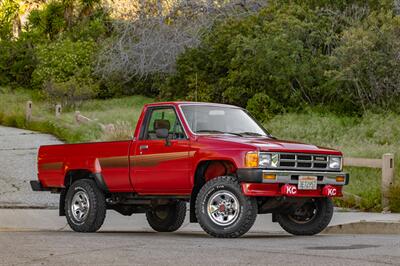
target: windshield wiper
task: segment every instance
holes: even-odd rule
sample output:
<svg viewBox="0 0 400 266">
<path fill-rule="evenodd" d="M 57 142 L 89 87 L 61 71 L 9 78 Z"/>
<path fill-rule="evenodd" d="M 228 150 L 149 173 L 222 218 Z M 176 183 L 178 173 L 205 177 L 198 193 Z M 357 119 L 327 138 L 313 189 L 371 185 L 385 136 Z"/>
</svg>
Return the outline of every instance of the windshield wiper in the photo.
<svg viewBox="0 0 400 266">
<path fill-rule="evenodd" d="M 217 130 L 197 130 L 196 133 L 209 133 L 224 134 L 229 134 L 238 136 L 242 137 L 242 134 L 238 133 L 230 132 L 225 132 Z"/>
<path fill-rule="evenodd" d="M 238 134 L 244 135 L 257 136 L 262 136 L 264 135 L 254 132 L 242 132 Z"/>
</svg>

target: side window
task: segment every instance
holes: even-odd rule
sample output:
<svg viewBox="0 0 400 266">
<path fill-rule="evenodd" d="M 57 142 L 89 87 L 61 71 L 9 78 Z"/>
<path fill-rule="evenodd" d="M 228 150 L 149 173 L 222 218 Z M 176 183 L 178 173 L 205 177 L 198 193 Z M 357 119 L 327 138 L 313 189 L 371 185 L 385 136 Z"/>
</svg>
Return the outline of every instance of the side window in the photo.
<svg viewBox="0 0 400 266">
<path fill-rule="evenodd" d="M 170 139 L 185 139 L 185 135 L 181 125 L 177 116 L 173 108 L 164 108 L 160 109 L 156 109 L 152 110 L 149 121 L 147 125 L 146 131 L 144 138 L 150 140 L 157 140 L 159 139 L 156 134 L 156 129 L 164 128 L 168 130 Z"/>
</svg>

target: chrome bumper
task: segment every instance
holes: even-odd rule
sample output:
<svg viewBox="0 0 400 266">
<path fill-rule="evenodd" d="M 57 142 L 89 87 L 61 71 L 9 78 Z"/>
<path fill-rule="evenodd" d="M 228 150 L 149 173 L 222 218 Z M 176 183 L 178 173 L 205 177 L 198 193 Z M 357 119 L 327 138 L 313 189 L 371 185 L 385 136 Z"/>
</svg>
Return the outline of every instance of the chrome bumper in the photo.
<svg viewBox="0 0 400 266">
<path fill-rule="evenodd" d="M 303 171 L 281 170 L 262 170 L 262 176 L 267 175 L 276 175 L 276 180 L 271 180 L 262 178 L 262 183 L 275 183 L 294 184 L 298 184 L 298 176 L 318 176 L 318 184 L 325 185 L 347 185 L 349 182 L 349 174 L 344 172 L 329 172 Z M 337 182 L 335 178 L 339 176 L 345 177 L 345 180 L 342 182 Z"/>
</svg>

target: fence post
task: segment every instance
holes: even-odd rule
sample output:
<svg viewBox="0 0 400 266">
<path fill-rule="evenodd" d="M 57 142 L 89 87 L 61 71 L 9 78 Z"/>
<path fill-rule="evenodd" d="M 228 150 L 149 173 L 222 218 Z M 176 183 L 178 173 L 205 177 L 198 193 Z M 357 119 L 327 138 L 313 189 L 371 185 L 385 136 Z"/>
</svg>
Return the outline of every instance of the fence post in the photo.
<svg viewBox="0 0 400 266">
<path fill-rule="evenodd" d="M 382 178 L 381 182 L 382 198 L 382 207 L 384 212 L 390 210 L 390 204 L 389 199 L 390 189 L 393 184 L 394 180 L 394 155 L 390 153 L 387 153 L 382 155 Z"/>
<path fill-rule="evenodd" d="M 62 109 L 61 104 L 57 104 L 55 107 L 55 116 L 58 117 L 61 115 Z"/>
<path fill-rule="evenodd" d="M 27 101 L 26 104 L 25 119 L 25 120 L 29 122 L 31 120 L 32 116 L 32 101 Z"/>
</svg>

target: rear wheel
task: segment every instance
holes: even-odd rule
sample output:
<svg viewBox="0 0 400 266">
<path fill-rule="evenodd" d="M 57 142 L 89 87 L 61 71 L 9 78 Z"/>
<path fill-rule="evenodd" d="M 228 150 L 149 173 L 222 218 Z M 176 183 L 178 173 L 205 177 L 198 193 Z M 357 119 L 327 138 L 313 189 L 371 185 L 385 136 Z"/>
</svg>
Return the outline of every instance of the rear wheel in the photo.
<svg viewBox="0 0 400 266">
<path fill-rule="evenodd" d="M 317 199 L 312 199 L 304 204 L 300 207 L 288 213 L 283 213 L 277 214 L 277 220 L 281 227 L 286 231 L 294 235 L 313 235 L 317 234 L 321 232 L 327 227 L 331 220 L 333 215 L 333 204 L 331 198 L 315 198 Z"/>
<path fill-rule="evenodd" d="M 146 215 L 147 220 L 149 224 L 155 231 L 162 232 L 172 232 L 178 230 L 182 225 L 184 221 L 186 214 L 186 202 L 182 201 L 177 201 L 166 205 L 157 205 L 147 210 Z"/>
<path fill-rule="evenodd" d="M 228 176 L 221 176 L 213 179 L 207 182 L 201 189 L 198 194 L 196 201 L 196 215 L 199 223 L 205 232 L 215 237 L 232 238 L 238 237 L 244 234 L 251 228 L 255 221 L 257 214 L 257 204 L 255 198 L 244 196 L 240 186 L 234 177 Z"/>
<path fill-rule="evenodd" d="M 102 193 L 93 180 L 83 179 L 74 182 L 68 190 L 65 200 L 65 212 L 68 223 L 73 230 L 79 232 L 95 232 L 100 229 L 104 221 L 106 213 L 106 206 L 104 194 Z"/>
</svg>

